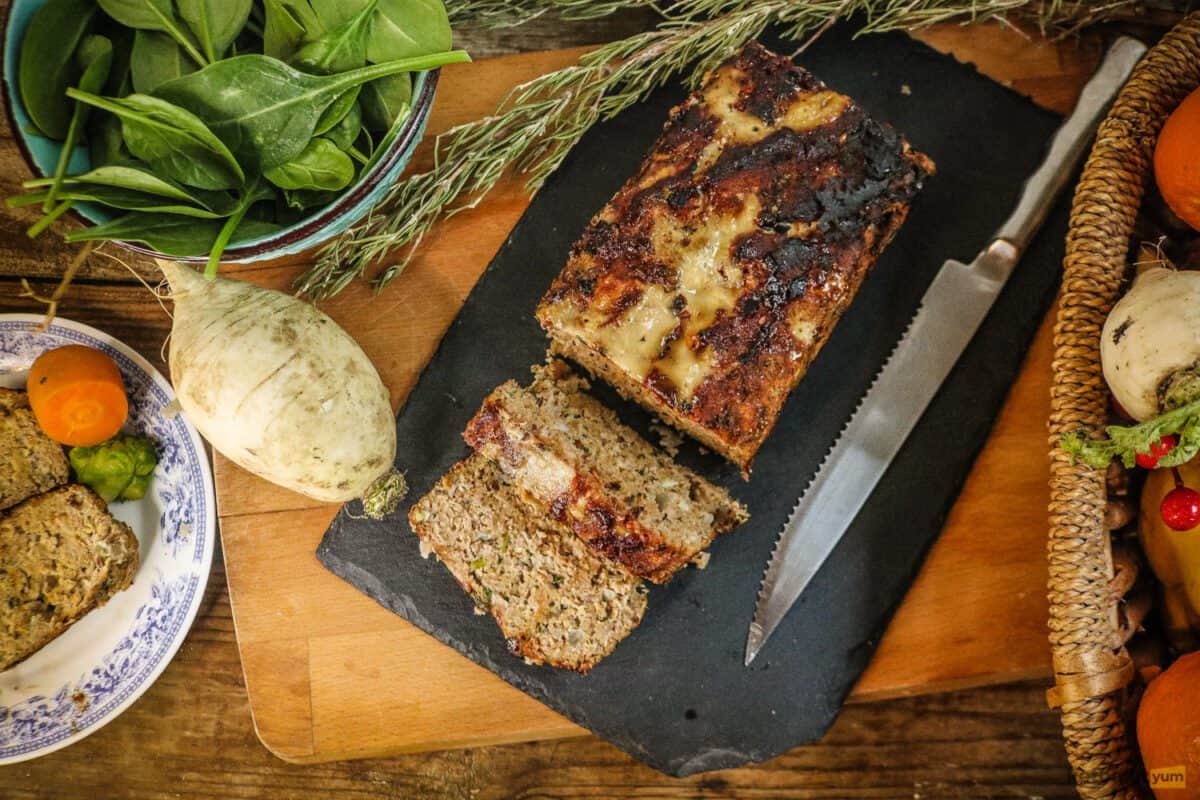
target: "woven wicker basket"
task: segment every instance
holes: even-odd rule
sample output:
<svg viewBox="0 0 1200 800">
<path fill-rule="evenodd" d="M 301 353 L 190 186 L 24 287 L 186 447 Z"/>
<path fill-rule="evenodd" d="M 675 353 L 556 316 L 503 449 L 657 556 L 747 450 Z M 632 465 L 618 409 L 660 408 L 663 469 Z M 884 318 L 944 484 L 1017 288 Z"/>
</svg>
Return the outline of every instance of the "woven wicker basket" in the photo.
<svg viewBox="0 0 1200 800">
<path fill-rule="evenodd" d="M 1065 257 L 1062 301 L 1055 329 L 1051 418 L 1051 488 L 1049 558 L 1050 639 L 1057 685 L 1048 694 L 1050 705 L 1061 710 L 1064 739 L 1081 798 L 1134 798 L 1148 795 L 1130 724 L 1135 696 L 1130 686 L 1135 670 L 1117 625 L 1123 584 L 1115 579 L 1110 535 L 1103 522 L 1106 499 L 1105 473 L 1072 462 L 1057 445 L 1062 432 L 1084 428 L 1098 432 L 1106 422 L 1107 396 L 1099 359 L 1099 339 L 1102 326 L 1127 277 L 1129 247 L 1140 205 L 1152 172 L 1152 154 L 1157 135 L 1168 114 L 1200 83 L 1200 12 L 1186 17 L 1146 55 L 1100 128 L 1074 197 Z"/>
</svg>

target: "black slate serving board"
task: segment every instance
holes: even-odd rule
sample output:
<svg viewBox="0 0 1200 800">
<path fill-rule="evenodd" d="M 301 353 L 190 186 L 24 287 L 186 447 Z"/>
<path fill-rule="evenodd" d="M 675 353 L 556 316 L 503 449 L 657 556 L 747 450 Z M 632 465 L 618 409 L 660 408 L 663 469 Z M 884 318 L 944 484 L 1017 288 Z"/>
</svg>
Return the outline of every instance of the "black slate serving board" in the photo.
<svg viewBox="0 0 1200 800">
<path fill-rule="evenodd" d="M 679 459 L 731 490 L 751 510 L 751 522 L 714 543 L 708 570 L 685 570 L 669 586 L 652 588 L 644 623 L 587 677 L 525 663 L 509 654 L 492 618 L 473 615 L 471 602 L 436 559 L 422 560 L 406 520 L 407 508 L 469 450 L 459 435 L 486 393 L 508 378 L 527 381 L 529 366 L 543 359 L 547 343 L 532 314 L 585 224 L 636 167 L 685 90 L 672 86 L 589 132 L 538 194 L 478 283 L 398 416 L 398 466 L 408 477 L 411 493 L 393 518 L 374 523 L 342 510 L 316 553 L 324 565 L 384 605 L 561 713 L 661 771 L 683 775 L 763 760 L 824 733 L 867 661 L 940 527 L 986 435 L 1057 284 L 1066 224 L 1065 200 L 1042 230 L 952 375 L 836 550 L 750 668 L 743 667 L 743 650 L 757 590 L 773 542 L 792 505 L 914 312 L 920 296 L 944 258 L 971 259 L 1015 204 L 1023 178 L 1034 170 L 1059 119 L 1020 96 L 900 33 L 852 39 L 844 27 L 831 30 L 797 60 L 832 87 L 857 99 L 871 114 L 894 125 L 938 164 L 904 227 L 874 269 L 807 376 L 789 400 L 778 426 L 757 457 L 750 482 L 743 482 L 735 469 L 688 443 Z M 645 413 L 598 385 L 596 393 L 653 442 Z M 795 46 L 767 37 L 766 45 L 787 53 Z"/>
</svg>

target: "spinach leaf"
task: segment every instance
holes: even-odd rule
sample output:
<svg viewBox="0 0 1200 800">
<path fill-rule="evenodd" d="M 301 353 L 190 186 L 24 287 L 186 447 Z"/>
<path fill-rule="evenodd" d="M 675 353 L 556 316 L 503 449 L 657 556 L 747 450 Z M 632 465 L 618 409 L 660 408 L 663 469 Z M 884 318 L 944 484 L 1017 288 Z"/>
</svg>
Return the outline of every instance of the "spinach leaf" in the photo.
<svg viewBox="0 0 1200 800">
<path fill-rule="evenodd" d="M 172 0 L 98 0 L 100 6 L 105 13 L 124 26 L 136 29 L 165 30 L 164 26 L 174 19 L 174 12 Z"/>
<path fill-rule="evenodd" d="M 407 72 L 372 81 L 363 87 L 361 101 L 364 123 L 369 129 L 377 131 L 388 131 L 398 119 L 406 117 L 411 107 L 412 86 L 411 75 Z"/>
<path fill-rule="evenodd" d="M 339 95 L 334 101 L 321 115 L 314 129 L 314 135 L 323 135 L 336 126 L 350 111 L 357 101 L 361 87 L 356 87 Z"/>
<path fill-rule="evenodd" d="M 109 16 L 126 27 L 142 30 L 161 31 L 171 36 L 188 54 L 197 64 L 202 66 L 207 63 L 185 31 L 181 28 L 179 20 L 175 17 L 172 0 L 98 0 L 101 9 Z"/>
<path fill-rule="evenodd" d="M 226 192 L 187 188 L 173 181 L 161 177 L 140 166 L 132 165 L 100 166 L 83 174 L 65 178 L 64 185 L 73 189 L 101 187 L 122 189 L 166 199 L 173 199 L 203 207 L 221 216 L 226 216 L 231 213 L 235 205 L 233 198 Z M 48 186 L 50 179 L 42 178 L 25 181 L 23 186 L 27 188 L 38 188 Z"/>
<path fill-rule="evenodd" d="M 285 190 L 317 190 L 336 191 L 344 188 L 353 181 L 355 171 L 354 162 L 330 140 L 323 138 L 312 139 L 298 157 L 282 165 L 266 170 L 263 176 L 273 184 Z"/>
<path fill-rule="evenodd" d="M 326 205 L 333 201 L 338 196 L 338 192 L 332 191 L 300 189 L 296 190 L 284 190 L 283 194 L 287 205 L 291 209 L 302 212 L 317 207 Z"/>
<path fill-rule="evenodd" d="M 288 62 L 304 72 L 321 75 L 343 72 L 366 65 L 365 47 L 371 16 L 378 0 L 371 0 L 359 13 L 303 44 Z M 335 126 L 344 118 L 356 101 L 361 87 L 356 87 L 339 96 L 322 114 L 314 130 L 314 135 L 322 135 Z"/>
<path fill-rule="evenodd" d="M 377 18 L 367 45 L 367 56 L 369 61 L 378 63 L 448 50 L 452 45 L 452 30 L 446 10 L 442 0 L 381 0 Z"/>
<path fill-rule="evenodd" d="M 375 65 L 327 76 L 308 75 L 270 57 L 252 54 L 219 61 L 199 71 L 165 83 L 155 91 L 154 95 L 193 113 L 249 168 L 264 170 L 286 163 L 299 156 L 312 137 L 322 114 L 343 92 L 370 81 L 396 73 L 429 69 L 444 64 L 470 60 L 464 51 L 449 51 L 415 58 Z"/>
<path fill-rule="evenodd" d="M 287 61 L 301 45 L 306 36 L 316 36 L 324 29 L 306 0 L 264 0 L 263 51 L 265 55 Z"/>
<path fill-rule="evenodd" d="M 293 56 L 289 63 L 303 71 L 321 75 L 342 72 L 364 66 L 366 62 L 366 39 L 372 14 L 378 0 L 370 0 L 360 12 L 303 45 Z M 360 87 L 356 87 L 339 96 L 322 114 L 314 130 L 315 135 L 325 134 L 343 119 L 357 100 Z"/>
<path fill-rule="evenodd" d="M 238 204 L 232 215 L 223 224 L 210 251 L 204 277 L 211 279 L 217 276 L 222 254 L 241 225 L 250 207 L 261 200 L 266 200 L 274 197 L 274 191 L 266 184 L 256 177 L 238 200 Z"/>
<path fill-rule="evenodd" d="M 71 89 L 68 96 L 120 116 L 126 145 L 134 156 L 147 162 L 152 169 L 163 176 L 187 185 L 205 189 L 234 189 L 245 181 L 245 174 L 226 146 L 194 114 L 157 97 L 135 93 L 124 98 L 105 98 Z"/>
<path fill-rule="evenodd" d="M 75 73 L 73 57 L 80 43 L 90 27 L 96 10 L 92 0 L 49 0 L 33 14 L 21 42 L 17 75 L 19 95 L 32 123 L 42 135 L 57 140 L 65 139 L 72 115 L 72 104 L 64 97 Z"/>
<path fill-rule="evenodd" d="M 339 150 L 346 151 L 351 148 L 362 127 L 362 112 L 358 103 L 354 103 L 349 110 L 336 125 L 323 133 L 324 137 L 331 141 Z"/>
<path fill-rule="evenodd" d="M 372 15 L 379 0 L 368 0 L 361 10 L 338 25 L 311 39 L 298 50 L 290 60 L 292 65 L 303 71 L 322 75 L 347 71 L 366 65 L 366 45 Z"/>
<path fill-rule="evenodd" d="M 223 228 L 221 220 L 199 220 L 172 214 L 131 212 L 109 222 L 69 232 L 66 237 L 68 242 L 114 240 L 140 242 L 163 254 L 171 256 L 199 256 L 210 252 Z M 243 220 L 230 239 L 234 242 L 254 238 L 276 231 L 279 226 L 258 220 Z"/>
<path fill-rule="evenodd" d="M 452 33 L 448 17 L 442 0 L 379 0 L 378 8 L 368 37 L 366 55 L 369 62 L 380 63 L 448 50 L 452 44 Z M 331 27 L 342 22 L 360 11 L 371 0 L 318 0 L 313 4 L 324 25 Z"/>
<path fill-rule="evenodd" d="M 113 50 L 112 66 L 107 80 L 100 93 L 112 96 L 124 96 L 132 91 L 130 60 L 136 32 L 102 16 L 98 21 L 97 32 L 105 36 L 112 42 Z"/>
<path fill-rule="evenodd" d="M 101 91 L 109 76 L 113 58 L 112 42 L 104 36 L 90 35 L 83 40 L 76 55 L 81 72 L 78 85 L 81 90 L 91 92 Z M 91 108 L 81 102 L 75 102 L 66 137 L 61 148 L 53 180 L 45 196 L 43 210 L 48 213 L 55 204 L 57 195 L 71 158 L 82 134 Z"/>
<path fill-rule="evenodd" d="M 147 30 L 136 30 L 132 50 L 130 56 L 130 68 L 133 90 L 140 93 L 148 93 L 167 81 L 195 71 L 195 65 L 171 37 L 160 32 Z"/>
<path fill-rule="evenodd" d="M 249 17 L 253 0 L 177 0 L 180 15 L 198 41 L 210 64 L 220 58 L 234 41 L 245 26 Z"/>
<path fill-rule="evenodd" d="M 132 158 L 124 144 L 120 119 L 111 113 L 96 111 L 91 115 L 87 128 L 87 137 L 90 163 L 94 166 L 102 166 L 122 163 Z"/>
<path fill-rule="evenodd" d="M 231 212 L 217 213 L 205 208 L 125 189 L 101 186 L 67 186 L 58 192 L 56 199 L 75 202 L 92 202 L 123 210 L 166 213 L 204 219 L 218 219 L 226 217 Z M 19 207 L 45 201 L 49 192 L 38 192 L 18 196 L 7 201 L 10 207 Z"/>
</svg>

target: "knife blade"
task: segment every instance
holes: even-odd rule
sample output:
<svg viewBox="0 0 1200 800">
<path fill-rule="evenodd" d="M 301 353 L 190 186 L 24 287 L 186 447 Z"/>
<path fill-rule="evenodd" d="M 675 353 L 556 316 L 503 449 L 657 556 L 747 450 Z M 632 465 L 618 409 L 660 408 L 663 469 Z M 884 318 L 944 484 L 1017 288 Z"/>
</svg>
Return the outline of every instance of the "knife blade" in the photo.
<svg viewBox="0 0 1200 800">
<path fill-rule="evenodd" d="M 971 263 L 946 260 L 924 294 L 914 318 L 839 435 L 782 528 L 764 574 L 745 650 L 745 666 L 750 664 L 842 538 L 983 321 L 1025 250 L 1078 165 L 1103 114 L 1147 48 L 1140 41 L 1124 36 L 1110 48 L 1097 71 L 1084 88 L 1073 111 L 1053 137 L 1045 159 L 1026 182 L 1016 208 Z"/>
</svg>

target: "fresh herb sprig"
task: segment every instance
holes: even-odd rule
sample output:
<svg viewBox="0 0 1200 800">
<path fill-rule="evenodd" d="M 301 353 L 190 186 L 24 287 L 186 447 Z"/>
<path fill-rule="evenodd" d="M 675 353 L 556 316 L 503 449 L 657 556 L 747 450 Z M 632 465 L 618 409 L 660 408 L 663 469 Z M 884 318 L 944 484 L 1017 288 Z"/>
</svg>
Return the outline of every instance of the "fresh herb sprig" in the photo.
<svg viewBox="0 0 1200 800">
<path fill-rule="evenodd" d="M 594 122 L 613 117 L 677 75 L 689 73 L 692 86 L 707 71 L 772 24 L 791 40 L 818 35 L 839 19 L 860 15 L 863 33 L 920 28 L 944 21 L 984 21 L 1020 11 L 1046 24 L 1071 25 L 1133 4 L 1133 0 L 1111 0 L 1098 9 L 1096 4 L 1018 0 L 850 0 L 677 0 L 660 8 L 654 0 L 614 0 L 592 3 L 581 0 L 448 0 L 450 19 L 494 25 L 518 24 L 551 10 L 570 17 L 600 16 L 622 8 L 655 7 L 665 16 L 656 28 L 604 46 L 581 57 L 578 63 L 518 85 L 490 116 L 450 129 L 435 140 L 433 168 L 398 183 L 361 224 L 324 246 L 315 264 L 297 279 L 297 290 L 318 300 L 335 295 L 386 257 L 392 259 L 372 281 L 380 289 L 402 272 L 423 237 L 438 220 L 476 205 L 508 171 L 521 174 L 529 191 L 535 191 Z"/>
<path fill-rule="evenodd" d="M 728 12 L 754 5 L 754 0 L 704 0 L 700 2 L 661 0 L 447 0 L 446 6 L 453 24 L 474 25 L 492 29 L 514 27 L 550 14 L 569 20 L 597 19 L 619 12 L 646 8 L 654 10 L 665 19 L 688 19 Z M 1067 31 L 1085 23 L 1119 15 L 1122 11 L 1136 13 L 1145 4 L 1137 0 L 1108 0 L 1104 2 L 1089 2 L 1078 0 L 988 0 L 972 4 L 976 20 L 1015 13 L 1047 30 Z M 862 15 L 890 27 L 931 24 L 959 19 L 964 4 L 939 0 L 845 0 L 845 2 L 808 2 L 810 6 L 835 6 L 839 17 Z"/>
<path fill-rule="evenodd" d="M 557 14 L 561 19 L 574 20 L 599 19 L 618 12 L 641 8 L 651 8 L 666 16 L 670 4 L 656 0 L 449 0 L 446 5 L 452 24 L 473 24 L 492 29 L 514 27 L 531 21 L 549 13 Z"/>
</svg>

